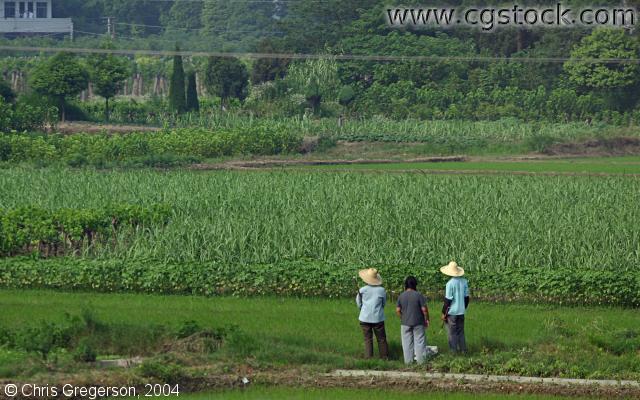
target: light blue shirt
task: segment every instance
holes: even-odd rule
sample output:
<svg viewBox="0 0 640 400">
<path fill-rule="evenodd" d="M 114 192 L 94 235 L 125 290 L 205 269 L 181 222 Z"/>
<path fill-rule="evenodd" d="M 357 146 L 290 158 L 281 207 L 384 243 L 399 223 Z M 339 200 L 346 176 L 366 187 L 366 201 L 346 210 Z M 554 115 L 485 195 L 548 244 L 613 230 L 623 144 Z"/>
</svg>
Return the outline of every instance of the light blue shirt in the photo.
<svg viewBox="0 0 640 400">
<path fill-rule="evenodd" d="M 449 280 L 446 285 L 445 297 L 452 302 L 447 315 L 455 316 L 464 315 L 465 313 L 465 305 L 464 298 L 469 296 L 468 280 L 460 277 L 454 277 Z"/>
<path fill-rule="evenodd" d="M 386 302 L 386 290 L 381 286 L 372 286 L 368 285 L 359 289 L 359 293 L 356 297 L 356 303 L 360 309 L 359 321 L 367 323 L 378 323 L 385 320 L 384 309 Z"/>
</svg>

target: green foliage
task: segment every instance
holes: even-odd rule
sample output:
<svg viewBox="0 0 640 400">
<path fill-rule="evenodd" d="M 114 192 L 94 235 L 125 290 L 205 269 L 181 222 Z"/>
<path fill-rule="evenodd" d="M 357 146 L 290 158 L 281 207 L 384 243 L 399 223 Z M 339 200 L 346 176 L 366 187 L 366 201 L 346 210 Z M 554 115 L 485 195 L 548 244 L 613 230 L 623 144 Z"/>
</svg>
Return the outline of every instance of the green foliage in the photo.
<svg viewBox="0 0 640 400">
<path fill-rule="evenodd" d="M 55 126 L 58 112 L 57 108 L 44 101 L 34 96 L 22 96 L 13 104 L 7 104 L 0 97 L 0 132 L 9 132 L 13 131 L 22 132 L 42 132 L 49 126 Z M 6 160 L 6 152 L 0 151 L 0 161 Z M 6 142 L 3 147 L 8 148 Z"/>
<path fill-rule="evenodd" d="M 97 248 L 92 259 L 54 259 L 48 260 L 6 259 L 0 270 L 0 285 L 7 287 L 45 287 L 69 290 L 133 291 L 171 293 L 326 296 L 349 296 L 354 272 L 364 264 L 380 268 L 388 288 L 400 287 L 406 274 L 413 273 L 430 289 L 441 288 L 444 280 L 436 268 L 454 258 L 466 269 L 473 288 L 473 297 L 631 305 L 638 303 L 637 239 L 640 234 L 637 224 L 629 223 L 638 219 L 638 181 L 624 177 L 480 176 L 445 176 L 414 174 L 371 174 L 302 172 L 218 173 L 132 171 L 108 173 L 91 171 L 32 171 L 20 169 L 0 173 L 2 186 L 20 188 L 0 195 L 0 203 L 16 207 L 34 199 L 52 206 L 82 203 L 97 208 L 113 199 L 151 205 L 160 197 L 174 205 L 171 222 L 163 229 L 152 229 L 150 234 L 130 236 L 127 246 Z M 48 186 L 56 186 L 55 196 L 47 191 Z"/>
<path fill-rule="evenodd" d="M 133 98 L 129 99 L 117 99 L 111 102 L 110 119 L 117 122 L 131 124 L 131 123 L 140 124 L 158 124 L 159 118 L 163 115 L 168 119 L 175 118 L 173 112 L 169 111 L 166 100 L 155 97 L 147 100 L 140 101 Z M 93 101 L 81 102 L 75 104 L 83 111 L 89 120 L 94 121 L 101 121 L 105 113 L 105 104 L 101 102 Z"/>
<path fill-rule="evenodd" d="M 129 77 L 130 71 L 129 64 L 127 60 L 121 57 L 116 56 L 112 54 L 94 54 L 87 58 L 87 63 L 90 73 L 90 79 L 96 93 L 105 99 L 105 120 L 109 121 L 109 99 L 113 98 L 122 87 L 125 80 Z M 113 48 L 113 44 L 108 44 L 102 47 L 109 50 Z"/>
<path fill-rule="evenodd" d="M 6 103 L 13 103 L 16 97 L 15 94 L 9 85 L 2 79 L 0 79 L 0 99 L 4 101 Z"/>
<path fill-rule="evenodd" d="M 63 290 L 88 290 L 106 292 L 129 292 L 173 294 L 255 296 L 269 295 L 335 298 L 352 296 L 353 290 L 353 276 L 361 265 L 357 263 L 328 263 L 309 260 L 287 261 L 271 264 L 249 264 L 239 265 L 210 262 L 190 262 L 176 263 L 148 260 L 123 260 L 115 259 L 99 260 L 64 258 L 37 261 L 30 258 L 14 258 L 0 261 L 0 286 L 6 288 L 45 288 Z M 561 302 L 569 304 L 601 304 L 632 306 L 640 305 L 640 288 L 634 279 L 620 280 L 615 270 L 577 269 L 562 266 L 551 270 L 542 270 L 538 268 L 502 267 L 499 274 L 494 269 L 474 270 L 469 276 L 475 299 L 541 302 Z M 445 286 L 446 280 L 435 267 L 421 270 L 409 265 L 401 266 L 381 266 L 377 268 L 383 273 L 387 290 L 400 291 L 407 275 L 415 275 L 430 296 L 440 297 L 440 288 Z M 184 325 L 179 331 L 179 337 L 188 337 L 193 327 Z M 633 343 L 637 346 L 637 336 Z"/>
<path fill-rule="evenodd" d="M 63 122 L 65 119 L 65 102 L 67 98 L 78 94 L 87 87 L 89 79 L 89 75 L 86 70 L 72 53 L 58 53 L 52 57 L 44 60 L 37 65 L 33 71 L 31 78 L 31 87 L 40 94 L 51 98 L 56 101 L 61 110 Z"/>
<path fill-rule="evenodd" d="M 93 344 L 89 338 L 85 337 L 85 338 L 80 339 L 73 353 L 73 357 L 75 361 L 80 362 L 96 362 L 97 354 Z"/>
<path fill-rule="evenodd" d="M 154 355 L 162 348 L 164 353 L 169 349 L 181 353 L 195 353 L 201 350 L 209 352 L 217 351 L 221 346 L 228 333 L 226 329 L 204 329 L 197 326 L 191 326 L 191 335 L 176 339 L 171 329 L 163 325 L 110 323 L 98 319 L 91 310 L 85 308 L 80 315 L 65 314 L 65 318 L 61 321 L 42 320 L 17 327 L 0 328 L 0 347 L 39 354 L 43 360 L 47 360 L 51 354 L 63 349 L 69 352 L 73 360 L 80 363 L 95 362 L 99 355 L 123 354 L 123 356 Z M 142 367 L 144 376 L 161 378 L 165 375 L 158 375 L 151 372 L 157 369 Z M 154 363 L 155 359 L 148 362 Z"/>
<path fill-rule="evenodd" d="M 259 58 L 254 63 L 251 70 L 251 80 L 252 84 L 257 85 L 266 82 L 281 79 L 285 76 L 289 60 L 273 58 Z M 259 44 L 256 51 L 261 54 L 273 54 L 278 52 L 272 41 L 269 39 L 264 39 Z"/>
<path fill-rule="evenodd" d="M 240 154 L 252 154 L 267 155 L 296 152 L 302 141 L 302 133 L 282 127 L 274 127 L 264 123 L 258 123 L 247 128 L 237 127 L 212 131 L 202 128 L 180 129 L 158 132 L 150 132 L 122 135 L 95 134 L 55 135 L 46 136 L 23 134 L 0 135 L 0 161 L 49 163 L 61 162 L 74 167 L 85 165 L 103 166 L 113 164 L 142 163 L 150 166 L 167 164 L 168 166 L 202 159 Z"/>
<path fill-rule="evenodd" d="M 314 79 L 309 82 L 304 89 L 304 95 L 309 105 L 316 114 L 319 110 L 322 99 L 321 85 L 318 81 Z"/>
<path fill-rule="evenodd" d="M 388 85 L 401 81 L 408 81 L 419 87 L 429 84 L 439 84 L 453 77 L 464 78 L 470 67 L 465 62 L 446 60 L 431 62 L 403 61 L 386 62 L 360 61 L 352 61 L 341 63 L 339 71 L 340 80 L 345 83 L 354 84 L 364 89 L 376 82 L 383 85 Z M 389 34 L 372 35 L 368 33 L 358 32 L 353 35 L 345 36 L 340 45 L 344 52 L 362 55 L 373 54 L 381 54 L 387 56 L 427 56 L 446 57 L 450 56 L 461 57 L 476 55 L 474 44 L 469 41 L 464 41 L 442 33 L 433 36 L 412 34 L 408 32 L 401 33 L 396 31 Z"/>
<path fill-rule="evenodd" d="M 203 2 L 188 0 L 176 0 L 173 4 L 168 12 L 162 15 L 161 19 L 164 25 L 170 30 L 175 30 L 179 31 L 186 30 L 194 30 L 202 27 L 201 17 L 203 9 Z"/>
<path fill-rule="evenodd" d="M 166 224 L 169 218 L 170 208 L 164 205 L 148 207 L 125 205 L 115 205 L 96 210 L 92 209 L 61 209 L 53 211 L 31 206 L 27 206 L 9 210 L 0 210 L 0 256 L 8 256 L 36 252 L 43 256 L 54 256 L 72 252 L 77 252 L 86 247 L 95 246 L 99 243 L 106 243 L 124 227 L 129 227 L 135 229 Z"/>
<path fill-rule="evenodd" d="M 210 57 L 207 63 L 204 82 L 208 92 L 221 98 L 224 106 L 230 98 L 235 98 L 242 101 L 247 97 L 248 91 L 248 73 L 245 65 L 239 60 L 235 58 L 214 57 Z"/>
<path fill-rule="evenodd" d="M 355 98 L 355 92 L 351 86 L 347 85 L 344 85 L 340 90 L 338 94 L 338 101 L 342 106 L 347 107 L 352 103 Z"/>
<path fill-rule="evenodd" d="M 338 65 L 335 59 L 329 58 L 315 60 L 307 60 L 303 62 L 290 64 L 285 81 L 287 85 L 293 93 L 301 94 L 306 96 L 310 95 L 319 96 L 327 101 L 336 101 L 340 85 L 340 81 L 338 77 Z"/>
<path fill-rule="evenodd" d="M 170 224 L 152 239 L 142 236 L 131 247 L 104 249 L 96 254 L 102 257 L 155 259 L 176 262 L 218 262 L 226 265 L 266 264 L 309 259 L 332 263 L 410 266 L 438 265 L 456 259 L 471 275 L 476 270 L 497 271 L 506 268 L 546 272 L 563 267 L 588 270 L 590 278 L 597 282 L 597 271 L 617 271 L 635 277 L 637 224 L 629 223 L 638 219 L 637 199 L 639 181 L 627 177 L 537 176 L 449 176 L 414 174 L 370 174 L 266 171 L 254 174 L 220 171 L 209 174 L 190 171 L 122 171 L 118 172 L 17 169 L 0 170 L 1 186 L 18 189 L 0 192 L 0 202 L 6 208 L 18 208 L 26 204 L 48 204 L 52 207 L 101 208 L 110 203 L 156 204 L 159 197 L 175 207 Z M 561 284 L 573 287 L 570 273 Z"/>
<path fill-rule="evenodd" d="M 200 107 L 199 102 L 197 90 L 196 79 L 196 72 L 192 71 L 188 73 L 187 78 L 186 101 L 186 111 L 190 112 L 191 111 L 199 111 Z"/>
<path fill-rule="evenodd" d="M 383 13 L 380 1 L 362 0 L 329 0 L 320 2 L 303 1 L 287 2 L 287 14 L 281 26 L 285 34 L 284 40 L 290 52 L 317 53 L 325 50 L 326 46 L 334 46 L 343 38 L 350 35 L 352 23 L 356 23 L 362 16 L 363 10 L 376 10 L 372 14 L 377 16 L 380 24 L 385 24 L 382 20 Z"/>
<path fill-rule="evenodd" d="M 595 59 L 637 59 L 639 52 L 637 41 L 622 29 L 597 29 L 590 35 L 582 39 L 580 43 L 571 53 L 572 60 L 565 63 L 564 68 L 572 82 L 581 87 L 591 89 L 613 89 L 630 87 L 638 83 L 640 68 L 637 63 L 610 64 L 610 63 L 582 61 L 580 59 L 590 60 Z"/>
<path fill-rule="evenodd" d="M 182 57 L 181 55 L 175 55 L 173 59 L 173 67 L 170 80 L 169 93 L 169 108 L 174 112 L 179 114 L 186 111 L 185 84 L 185 75 Z M 175 51 L 179 51 L 178 46 Z"/>
<path fill-rule="evenodd" d="M 273 36 L 277 21 L 273 17 L 276 12 L 276 5 L 272 2 L 241 2 L 225 0 L 212 0 L 204 2 L 201 16 L 202 26 L 202 34 L 209 44 L 218 49 L 238 51 L 242 50 L 247 51 L 254 48 L 257 42 L 264 37 Z"/>
<path fill-rule="evenodd" d="M 138 367 L 138 371 L 143 377 L 150 378 L 154 378 L 158 379 L 162 382 L 172 384 L 177 384 L 183 382 L 187 375 L 185 369 L 181 366 L 173 362 L 160 361 L 154 360 L 149 360 L 144 362 Z"/>
</svg>

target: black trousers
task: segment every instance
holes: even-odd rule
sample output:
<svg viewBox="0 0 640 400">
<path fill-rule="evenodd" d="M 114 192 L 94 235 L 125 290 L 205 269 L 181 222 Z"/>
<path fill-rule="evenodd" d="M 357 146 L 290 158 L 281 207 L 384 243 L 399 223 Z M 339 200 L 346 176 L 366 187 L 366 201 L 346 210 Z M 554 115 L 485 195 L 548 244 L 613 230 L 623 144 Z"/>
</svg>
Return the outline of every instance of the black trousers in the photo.
<svg viewBox="0 0 640 400">
<path fill-rule="evenodd" d="M 467 351 L 465 338 L 464 327 L 464 315 L 457 316 L 448 316 L 447 319 L 448 339 L 449 347 L 452 352 L 463 352 L 463 353 Z"/>
<path fill-rule="evenodd" d="M 376 323 L 369 323 L 359 322 L 364 335 L 365 351 L 365 358 L 373 358 L 373 335 L 375 334 L 381 359 L 388 359 L 388 347 L 384 322 Z"/>
</svg>

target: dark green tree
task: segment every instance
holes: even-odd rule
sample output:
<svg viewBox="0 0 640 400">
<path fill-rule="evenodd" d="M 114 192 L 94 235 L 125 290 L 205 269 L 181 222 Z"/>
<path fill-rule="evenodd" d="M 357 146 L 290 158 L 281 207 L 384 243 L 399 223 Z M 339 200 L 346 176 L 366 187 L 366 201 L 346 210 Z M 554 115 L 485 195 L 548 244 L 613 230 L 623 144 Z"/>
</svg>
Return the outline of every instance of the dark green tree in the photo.
<svg viewBox="0 0 640 400">
<path fill-rule="evenodd" d="M 322 93 L 321 89 L 320 84 L 316 79 L 312 79 L 309 83 L 305 89 L 305 93 L 304 94 L 307 101 L 309 105 L 316 115 L 319 111 L 322 99 Z"/>
<path fill-rule="evenodd" d="M 229 98 L 236 98 L 242 101 L 246 98 L 248 90 L 248 73 L 245 65 L 239 60 L 235 58 L 210 57 L 207 64 L 205 76 L 205 85 L 209 93 L 217 96 L 221 98 L 222 102 L 221 106 L 226 105 Z"/>
<path fill-rule="evenodd" d="M 197 92 L 196 75 L 195 71 L 190 71 L 187 76 L 186 106 L 186 111 L 199 111 L 199 101 Z"/>
<path fill-rule="evenodd" d="M 173 60 L 173 68 L 170 81 L 169 94 L 169 107 L 173 112 L 182 113 L 186 111 L 185 84 L 185 75 L 182 56 L 176 53 Z M 179 52 L 179 48 L 176 46 L 176 52 Z"/>
<path fill-rule="evenodd" d="M 124 82 L 130 76 L 130 68 L 128 60 L 123 57 L 119 57 L 113 54 L 94 54 L 88 57 L 87 62 L 89 69 L 90 79 L 96 93 L 105 99 L 105 120 L 108 121 L 110 113 L 109 106 L 109 100 L 115 96 L 122 87 Z M 112 45 L 106 44 L 102 48 L 112 48 Z"/>
<path fill-rule="evenodd" d="M 31 78 L 31 86 L 36 92 L 53 100 L 60 108 L 62 121 L 65 122 L 65 103 L 67 98 L 77 95 L 83 90 L 87 88 L 89 80 L 89 75 L 83 65 L 77 60 L 76 56 L 70 53 L 61 52 L 37 64 L 32 73 Z"/>
<path fill-rule="evenodd" d="M 273 18 L 276 12 L 276 6 L 274 2 L 266 1 L 209 0 L 208 0 L 207 0 L 202 11 L 202 18 L 203 31 L 207 38 L 213 45 L 215 49 L 248 51 L 254 48 L 261 38 L 272 36 L 276 33 L 276 19 Z"/>
<path fill-rule="evenodd" d="M 258 58 L 253 65 L 251 73 L 251 82 L 254 84 L 259 84 L 265 82 L 274 80 L 285 76 L 289 61 L 285 59 L 269 58 Z M 257 53 L 264 54 L 271 54 L 278 53 L 278 50 L 271 39 L 266 38 L 260 42 L 256 49 Z"/>
<path fill-rule="evenodd" d="M 2 79 L 0 79 L 0 98 L 2 98 L 3 99 L 5 103 L 13 103 L 15 99 L 15 94 L 9 85 Z"/>
<path fill-rule="evenodd" d="M 339 104 L 340 104 L 347 109 L 349 109 L 350 105 L 352 104 L 354 100 L 356 95 L 354 90 L 351 86 L 347 85 L 346 85 L 342 87 L 338 93 L 338 100 Z"/>
<path fill-rule="evenodd" d="M 161 19 L 165 27 L 169 29 L 180 30 L 191 30 L 200 29 L 202 26 L 201 18 L 203 7 L 203 2 L 190 0 L 176 0 L 168 12 L 162 15 Z"/>
<path fill-rule="evenodd" d="M 378 7 L 382 2 L 378 0 L 327 0 L 323 1 L 292 1 L 287 3 L 287 15 L 283 18 L 279 28 L 283 30 L 286 35 L 287 51 L 304 52 L 315 52 L 322 51 L 328 46 L 333 46 L 340 40 L 345 37 L 351 23 L 359 19 L 363 11 L 375 8 L 381 12 L 376 12 L 381 24 L 384 24 L 382 8 Z"/>
<path fill-rule="evenodd" d="M 582 39 L 580 43 L 571 53 L 571 59 L 564 64 L 564 69 L 569 75 L 569 79 L 580 87 L 594 89 L 617 89 L 632 86 L 638 83 L 640 68 L 637 63 L 615 63 L 582 61 L 582 59 L 590 60 L 605 59 L 637 59 L 639 52 L 638 41 L 626 34 L 624 30 L 618 29 L 598 29 L 588 36 Z"/>
<path fill-rule="evenodd" d="M 591 35 L 584 37 L 571 53 L 571 59 L 564 64 L 564 70 L 568 75 L 569 81 L 581 90 L 594 92 L 605 99 L 611 108 L 623 111 L 632 107 L 638 101 L 638 92 L 637 88 L 640 83 L 640 66 L 634 62 L 625 63 L 621 62 L 606 62 L 607 59 L 626 60 L 633 60 L 638 58 L 640 51 L 637 39 L 630 36 L 623 29 L 596 29 Z M 603 59 L 600 63 L 597 59 Z"/>
</svg>

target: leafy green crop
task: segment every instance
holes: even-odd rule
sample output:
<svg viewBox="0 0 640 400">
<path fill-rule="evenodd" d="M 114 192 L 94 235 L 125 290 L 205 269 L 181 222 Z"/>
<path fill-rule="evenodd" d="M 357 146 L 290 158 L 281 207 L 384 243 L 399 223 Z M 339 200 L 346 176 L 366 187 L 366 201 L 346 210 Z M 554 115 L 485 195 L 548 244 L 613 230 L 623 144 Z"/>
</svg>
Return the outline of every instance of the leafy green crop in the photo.
<svg viewBox="0 0 640 400">
<path fill-rule="evenodd" d="M 354 277 L 361 265 L 316 262 L 312 261 L 293 261 L 270 264 L 233 265 L 210 262 L 198 263 L 193 262 L 169 263 L 156 260 L 100 260 L 73 258 L 37 260 L 30 258 L 0 259 L 0 287 L 13 288 L 48 288 L 66 290 L 88 290 L 106 292 L 129 292 L 211 295 L 259 295 L 339 297 L 352 296 L 355 291 Z M 571 304 L 619 304 L 629 306 L 640 306 L 640 285 L 635 281 L 619 280 L 619 271 L 573 270 L 567 267 L 560 267 L 551 271 L 541 271 L 534 269 L 505 268 L 501 275 L 491 271 L 477 271 L 468 275 L 473 298 L 491 300 L 524 300 L 536 302 L 559 301 Z M 383 276 L 384 285 L 392 296 L 402 291 L 402 283 L 407 275 L 416 275 L 425 293 L 439 298 L 447 280 L 436 268 L 424 269 L 407 266 L 381 266 L 379 270 Z M 630 269 L 626 273 L 635 274 Z"/>
<path fill-rule="evenodd" d="M 4 285 L 26 287 L 93 288 L 103 290 L 254 294 L 345 295 L 350 293 L 356 269 L 377 266 L 388 284 L 399 287 L 405 274 L 415 274 L 435 290 L 443 283 L 436 280 L 438 267 L 454 259 L 466 269 L 475 295 L 490 298 L 532 297 L 576 303 L 580 302 L 630 304 L 638 302 L 640 247 L 640 181 L 627 177 L 533 176 L 468 176 L 404 174 L 369 174 L 306 172 L 265 172 L 123 171 L 61 170 L 17 168 L 0 170 L 0 188 L 0 205 L 9 210 L 29 203 L 45 209 L 72 208 L 102 209 L 111 204 L 136 204 L 147 208 L 159 203 L 172 205 L 171 224 L 145 224 L 143 234 L 127 235 L 119 246 L 99 246 L 83 255 L 92 259 L 64 262 L 46 273 L 31 270 L 24 276 L 13 267 L 3 274 Z"/>
<path fill-rule="evenodd" d="M 85 134 L 44 136 L 24 134 L 10 134 L 0 135 L 0 161 L 45 163 L 62 162 L 72 166 L 78 166 L 86 164 L 97 165 L 116 162 L 120 163 L 145 157 L 160 158 L 170 155 L 174 157 L 216 157 L 240 154 L 254 154 L 265 155 L 294 152 L 302 142 L 302 135 L 286 129 L 274 129 L 265 124 L 255 124 L 249 129 L 221 129 L 213 131 L 199 128 L 190 129 L 186 128 L 154 133 L 139 133 L 123 135 L 99 135 Z"/>
<path fill-rule="evenodd" d="M 64 208 L 53 211 L 32 206 L 25 206 L 6 211 L 0 210 L 0 256 L 6 256 L 36 252 L 44 256 L 53 256 L 67 253 L 68 251 L 79 252 L 84 246 L 91 247 L 98 242 L 106 242 L 110 239 L 116 241 L 117 235 L 121 227 L 125 226 L 136 230 L 143 229 L 147 226 L 167 224 L 171 209 L 166 205 L 155 205 L 148 207 L 135 205 L 119 204 L 107 206 L 101 209 L 74 209 Z"/>
</svg>

